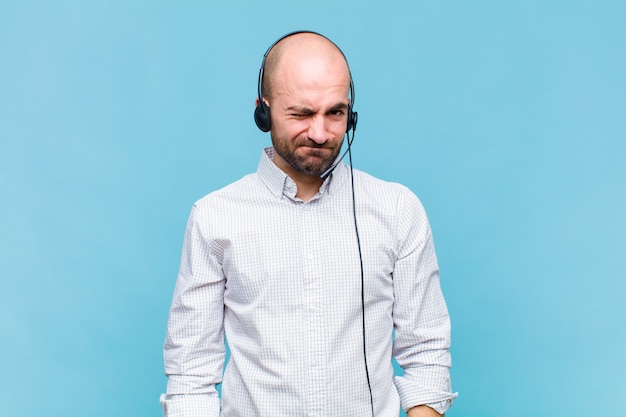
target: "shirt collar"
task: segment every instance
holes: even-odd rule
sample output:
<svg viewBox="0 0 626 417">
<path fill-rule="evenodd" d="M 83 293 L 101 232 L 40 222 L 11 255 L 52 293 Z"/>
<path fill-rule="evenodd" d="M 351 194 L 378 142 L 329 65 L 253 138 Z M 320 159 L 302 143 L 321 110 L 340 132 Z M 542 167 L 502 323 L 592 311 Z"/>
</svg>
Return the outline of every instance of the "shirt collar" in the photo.
<svg viewBox="0 0 626 417">
<path fill-rule="evenodd" d="M 273 163 L 274 151 L 273 147 L 267 147 L 262 151 L 260 160 L 258 165 L 257 172 L 260 178 L 274 195 L 278 198 L 286 197 L 295 201 L 300 201 L 295 197 L 297 192 L 297 187 L 294 181 L 283 171 Z M 326 193 L 331 194 L 342 183 L 348 168 L 343 162 L 339 162 L 335 169 L 332 172 L 323 182 L 318 193 L 313 199 L 319 198 Z"/>
</svg>

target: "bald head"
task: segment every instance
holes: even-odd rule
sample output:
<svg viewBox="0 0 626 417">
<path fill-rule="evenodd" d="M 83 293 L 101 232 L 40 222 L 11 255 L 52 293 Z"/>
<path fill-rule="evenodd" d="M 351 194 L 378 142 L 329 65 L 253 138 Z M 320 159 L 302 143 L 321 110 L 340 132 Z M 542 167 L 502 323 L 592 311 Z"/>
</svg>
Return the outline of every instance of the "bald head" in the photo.
<svg viewBox="0 0 626 417">
<path fill-rule="evenodd" d="M 348 81 L 347 87 L 349 87 L 350 73 L 346 59 L 338 47 L 328 39 L 318 34 L 303 32 L 288 36 L 274 45 L 266 57 L 263 72 L 262 89 L 264 97 L 270 100 L 276 91 L 277 83 L 280 84 L 287 70 L 292 69 L 296 66 L 309 65 L 315 65 L 321 69 L 338 68 L 345 74 Z"/>
</svg>

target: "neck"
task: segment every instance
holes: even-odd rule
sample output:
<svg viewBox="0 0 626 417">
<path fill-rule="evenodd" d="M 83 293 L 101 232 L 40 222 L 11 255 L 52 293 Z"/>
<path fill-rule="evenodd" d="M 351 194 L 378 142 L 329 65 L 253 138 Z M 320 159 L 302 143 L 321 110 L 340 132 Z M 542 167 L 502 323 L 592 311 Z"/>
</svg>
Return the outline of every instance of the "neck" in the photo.
<svg viewBox="0 0 626 417">
<path fill-rule="evenodd" d="M 318 192 L 324 180 L 318 176 L 308 175 L 296 171 L 276 153 L 274 155 L 274 163 L 295 182 L 297 189 L 296 197 L 297 197 L 306 202 L 313 198 Z"/>
<path fill-rule="evenodd" d="M 319 191 L 321 185 L 323 181 L 320 177 L 313 177 L 307 176 L 304 178 L 297 179 L 290 175 L 296 184 L 297 188 L 296 198 L 297 197 L 306 202 L 313 198 Z"/>
</svg>

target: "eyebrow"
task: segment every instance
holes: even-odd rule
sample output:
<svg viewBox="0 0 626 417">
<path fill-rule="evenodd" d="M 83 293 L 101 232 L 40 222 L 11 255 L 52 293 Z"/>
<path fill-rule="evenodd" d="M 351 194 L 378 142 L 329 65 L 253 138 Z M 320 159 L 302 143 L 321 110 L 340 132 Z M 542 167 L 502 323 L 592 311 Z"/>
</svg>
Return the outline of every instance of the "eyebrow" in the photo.
<svg viewBox="0 0 626 417">
<path fill-rule="evenodd" d="M 291 106 L 285 109 L 289 112 L 294 111 L 303 114 L 313 114 L 316 112 L 311 109 L 307 107 L 295 105 L 296 106 Z M 328 111 L 343 110 L 347 110 L 349 106 L 347 103 L 338 103 L 328 109 Z"/>
<path fill-rule="evenodd" d="M 349 107 L 350 106 L 346 103 L 342 102 L 332 106 L 329 110 L 329 111 L 340 110 L 347 110 Z"/>
<path fill-rule="evenodd" d="M 314 114 L 315 112 L 311 109 L 307 107 L 301 106 L 291 106 L 287 108 L 286 109 L 287 112 L 296 112 L 302 114 Z"/>
</svg>

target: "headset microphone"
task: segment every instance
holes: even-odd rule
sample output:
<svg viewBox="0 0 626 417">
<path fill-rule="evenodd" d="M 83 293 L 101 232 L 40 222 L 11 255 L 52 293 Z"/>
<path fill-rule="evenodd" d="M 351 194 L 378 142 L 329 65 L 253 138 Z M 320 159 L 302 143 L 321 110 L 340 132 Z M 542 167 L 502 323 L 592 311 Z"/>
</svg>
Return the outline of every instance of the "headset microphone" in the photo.
<svg viewBox="0 0 626 417">
<path fill-rule="evenodd" d="M 341 162 L 348 153 L 351 152 L 351 145 L 354 139 L 354 128 L 352 131 L 352 136 L 350 137 L 348 133 L 346 133 L 347 139 L 347 148 L 338 160 L 333 164 L 325 171 L 324 171 L 320 177 L 324 181 L 334 170 Z"/>
</svg>

